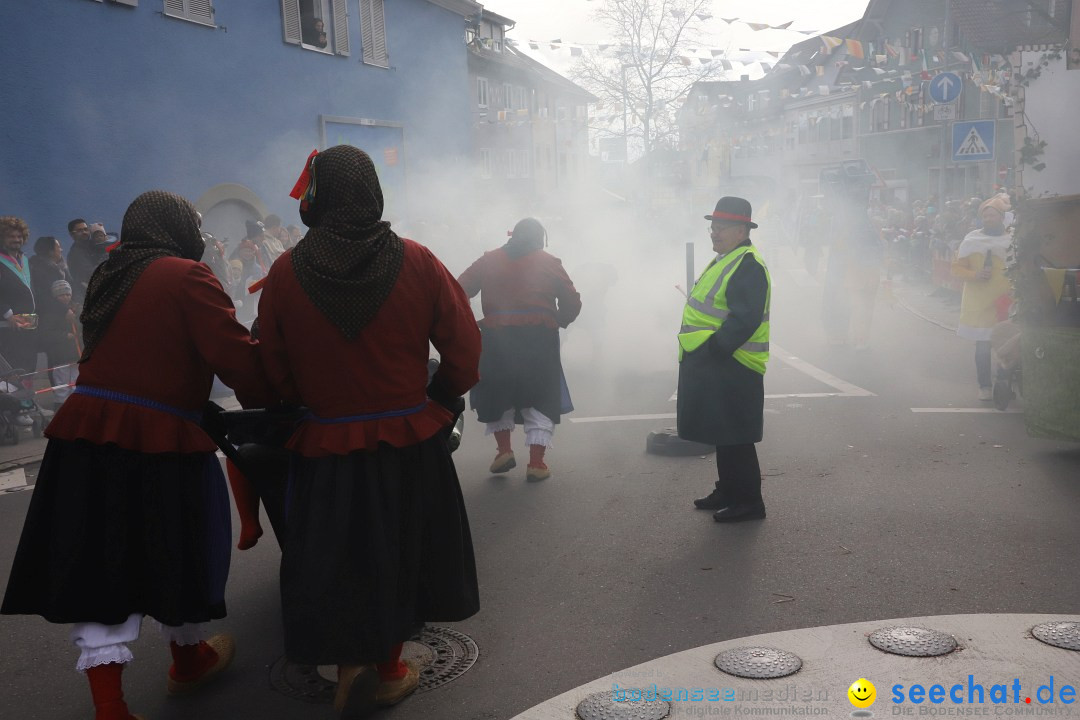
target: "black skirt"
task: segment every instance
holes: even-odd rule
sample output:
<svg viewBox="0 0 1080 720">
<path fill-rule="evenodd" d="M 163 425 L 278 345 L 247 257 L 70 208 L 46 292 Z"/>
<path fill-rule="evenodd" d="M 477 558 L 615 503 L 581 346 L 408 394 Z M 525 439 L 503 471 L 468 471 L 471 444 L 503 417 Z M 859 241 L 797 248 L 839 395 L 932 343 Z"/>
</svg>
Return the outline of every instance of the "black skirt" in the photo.
<svg viewBox="0 0 1080 720">
<path fill-rule="evenodd" d="M 481 423 L 499 421 L 507 410 L 517 410 L 516 423 L 521 424 L 520 410 L 531 407 L 538 410 L 555 423 L 559 423 L 563 408 L 562 375 L 558 330 L 541 326 L 511 326 L 482 329 L 482 351 L 479 368 L 480 380 L 471 392 L 470 401 Z"/>
<path fill-rule="evenodd" d="M 144 614 L 172 627 L 225 617 L 224 592 L 230 561 L 231 521 L 228 492 L 218 459 L 211 453 L 144 454 L 108 445 L 51 439 L 48 444 L 40 469 L 0 613 L 39 615 L 53 623 L 95 622 L 108 625 L 121 624 L 132 614 Z"/>
<path fill-rule="evenodd" d="M 300 664 L 359 664 L 387 660 L 392 647 L 410 637 L 417 622 L 453 622 L 468 618 L 479 610 L 477 578 L 471 536 L 458 478 L 444 438 L 440 434 L 419 444 L 398 449 L 382 443 L 377 450 L 314 458 L 293 456 L 281 570 L 281 584 L 286 656 Z"/>
</svg>

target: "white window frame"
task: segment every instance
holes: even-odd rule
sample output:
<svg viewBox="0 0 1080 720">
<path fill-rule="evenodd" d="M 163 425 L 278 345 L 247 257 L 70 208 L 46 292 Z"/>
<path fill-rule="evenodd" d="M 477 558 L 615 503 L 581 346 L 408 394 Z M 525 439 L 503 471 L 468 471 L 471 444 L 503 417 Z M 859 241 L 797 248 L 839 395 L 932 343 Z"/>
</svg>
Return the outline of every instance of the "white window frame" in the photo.
<svg viewBox="0 0 1080 720">
<path fill-rule="evenodd" d="M 376 67 L 390 68 L 386 28 L 384 0 L 359 0 L 361 34 L 362 40 L 362 63 Z"/>
<path fill-rule="evenodd" d="M 305 49 L 323 54 L 348 56 L 350 52 L 350 45 L 348 27 L 347 0 L 313 0 L 312 5 L 318 4 L 325 14 L 315 17 L 323 22 L 328 39 L 327 48 L 320 48 L 303 42 L 303 14 L 299 0 L 281 0 L 284 42 L 297 45 Z"/>
<path fill-rule="evenodd" d="M 209 27 L 217 27 L 214 18 L 213 0 L 163 0 L 163 12 L 165 16 L 187 21 Z"/>
<path fill-rule="evenodd" d="M 477 77 L 477 97 L 478 107 L 486 109 L 489 105 L 489 85 L 487 77 Z"/>
<path fill-rule="evenodd" d="M 513 86 L 509 83 L 503 83 L 503 110 L 509 110 L 513 109 L 512 97 L 513 95 Z"/>
</svg>

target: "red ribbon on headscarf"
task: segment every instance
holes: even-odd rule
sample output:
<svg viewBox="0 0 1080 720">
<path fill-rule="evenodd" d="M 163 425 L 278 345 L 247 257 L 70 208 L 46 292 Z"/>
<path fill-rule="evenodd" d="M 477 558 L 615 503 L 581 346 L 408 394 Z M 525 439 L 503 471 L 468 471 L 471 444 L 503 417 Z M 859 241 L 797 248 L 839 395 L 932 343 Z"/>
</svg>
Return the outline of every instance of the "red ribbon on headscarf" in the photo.
<svg viewBox="0 0 1080 720">
<path fill-rule="evenodd" d="M 308 157 L 306 161 L 302 172 L 290 193 L 290 197 L 301 200 L 301 207 L 306 210 L 308 204 L 311 198 L 314 194 L 312 186 L 314 180 L 311 168 L 312 168 L 313 161 L 318 154 L 318 150 L 313 150 Z"/>
</svg>

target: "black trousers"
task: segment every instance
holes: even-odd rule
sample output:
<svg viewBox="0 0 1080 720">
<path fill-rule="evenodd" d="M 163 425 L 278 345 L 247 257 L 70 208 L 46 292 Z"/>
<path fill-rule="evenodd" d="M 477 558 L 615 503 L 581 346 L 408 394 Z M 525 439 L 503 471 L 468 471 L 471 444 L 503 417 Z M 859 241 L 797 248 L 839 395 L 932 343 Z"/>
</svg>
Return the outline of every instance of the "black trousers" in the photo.
<svg viewBox="0 0 1080 720">
<path fill-rule="evenodd" d="M 716 460 L 718 477 L 715 488 L 733 502 L 750 504 L 762 502 L 761 491 L 761 474 L 755 444 L 743 444 L 740 445 L 716 446 Z"/>
</svg>

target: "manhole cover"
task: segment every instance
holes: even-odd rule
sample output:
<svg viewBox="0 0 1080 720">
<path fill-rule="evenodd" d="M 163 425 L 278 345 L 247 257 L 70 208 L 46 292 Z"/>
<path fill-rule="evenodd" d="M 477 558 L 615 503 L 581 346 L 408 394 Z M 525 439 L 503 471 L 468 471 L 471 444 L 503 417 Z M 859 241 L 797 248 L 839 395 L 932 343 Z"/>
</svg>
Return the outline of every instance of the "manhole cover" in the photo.
<svg viewBox="0 0 1080 720">
<path fill-rule="evenodd" d="M 420 668 L 420 681 L 417 693 L 432 690 L 461 676 L 477 661 L 478 649 L 474 641 L 466 635 L 452 629 L 440 627 L 429 627 L 403 644 L 402 660 L 414 660 Z M 330 704 L 336 690 L 337 666 L 313 666 L 290 663 L 283 656 L 272 665 L 270 673 L 271 686 L 281 694 L 310 703 Z"/>
<path fill-rule="evenodd" d="M 582 720 L 660 720 L 669 716 L 670 705 L 667 701 L 656 699 L 644 699 L 649 694 L 638 688 L 627 688 L 618 690 L 599 692 L 588 696 L 577 705 L 576 714 Z"/>
<path fill-rule="evenodd" d="M 785 677 L 798 671 L 802 665 L 801 659 L 790 652 L 768 647 L 743 647 L 725 651 L 716 656 L 714 661 L 717 668 L 724 672 L 737 677 L 761 679 Z"/>
<path fill-rule="evenodd" d="M 1068 621 L 1057 621 L 1037 625 L 1031 629 L 1032 636 L 1046 644 L 1056 647 L 1069 650 L 1080 650 L 1080 623 Z"/>
<path fill-rule="evenodd" d="M 869 638 L 871 644 L 882 651 L 899 655 L 917 657 L 930 657 L 948 654 L 957 648 L 956 640 L 950 635 L 934 630 L 918 627 L 892 627 L 878 630 L 872 633 Z"/>
</svg>

